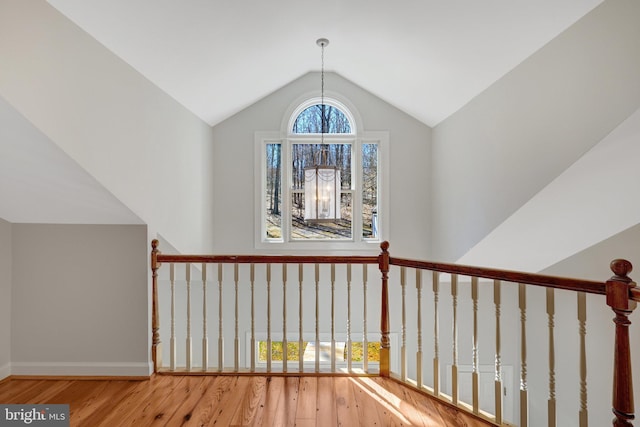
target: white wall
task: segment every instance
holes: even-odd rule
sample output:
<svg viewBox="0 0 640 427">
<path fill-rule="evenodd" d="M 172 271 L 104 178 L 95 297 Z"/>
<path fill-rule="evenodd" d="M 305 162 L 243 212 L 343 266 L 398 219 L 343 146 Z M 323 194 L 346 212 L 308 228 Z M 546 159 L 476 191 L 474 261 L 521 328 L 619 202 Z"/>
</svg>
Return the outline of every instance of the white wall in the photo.
<svg viewBox="0 0 640 427">
<path fill-rule="evenodd" d="M 462 264 L 473 265 L 482 265 L 514 270 L 539 271 L 589 247 L 640 222 L 640 170 L 637 166 L 640 159 L 640 113 L 639 109 L 520 208 L 457 261 Z"/>
<path fill-rule="evenodd" d="M 586 332 L 588 405 L 589 425 L 608 425 L 613 417 L 611 412 L 614 335 L 613 313 L 607 305 L 605 295 L 588 295 Z M 577 426 L 580 407 L 579 330 L 576 293 L 558 290 L 555 294 L 555 364 L 558 426 Z M 527 381 L 529 397 L 529 421 L 531 426 L 547 426 L 547 400 L 549 396 L 548 332 L 549 320 L 546 311 L 546 289 L 530 285 L 526 291 Z M 640 225 L 636 225 L 601 242 L 543 271 L 543 274 L 592 280 L 604 282 L 613 275 L 609 268 L 610 261 L 616 258 L 628 259 L 637 269 L 640 264 Z M 520 314 L 517 284 L 504 282 L 501 286 L 501 365 L 512 369 L 512 381 L 503 383 L 512 405 L 504 411 L 511 414 L 510 420 L 517 420 L 519 415 L 518 401 L 520 364 Z M 450 393 L 451 387 L 448 369 L 452 362 L 452 301 L 449 275 L 441 274 L 438 303 L 439 349 L 441 384 L 445 392 Z M 479 325 L 478 349 L 480 366 L 493 370 L 495 349 L 495 311 L 492 281 L 480 281 L 479 288 L 478 319 Z M 473 307 L 468 277 L 460 277 L 457 302 L 458 326 L 458 362 L 460 366 L 472 366 Z M 431 361 L 434 356 L 434 297 L 431 285 L 431 275 L 423 275 L 422 310 L 423 377 L 426 385 L 433 385 Z M 417 349 L 417 296 L 413 271 L 407 273 L 406 302 L 408 375 L 414 379 L 416 374 L 415 357 Z M 634 362 L 633 379 L 635 386 L 635 408 L 640 404 L 640 368 L 634 364 L 640 354 L 640 308 L 630 316 L 631 349 Z M 399 297 L 401 293 L 399 268 L 391 267 L 390 276 L 391 331 L 400 334 L 402 306 Z M 481 393 L 480 402 L 481 407 L 492 411 L 492 392 Z M 630 277 L 637 281 L 640 274 L 633 270 Z"/>
<path fill-rule="evenodd" d="M 590 425 L 609 425 L 612 418 L 610 410 L 613 364 L 614 335 L 613 312 L 606 304 L 604 296 L 588 296 L 587 342 L 588 390 Z M 639 277 L 640 257 L 638 242 L 640 242 L 640 225 L 636 225 L 607 239 L 606 240 L 544 270 L 544 274 L 599 280 L 605 280 L 613 276 L 608 264 L 614 259 L 621 258 L 629 260 L 635 267 L 629 276 L 637 282 Z M 630 328 L 632 360 L 637 361 L 640 354 L 640 341 L 638 331 L 640 327 L 640 314 L 638 308 L 630 317 L 632 324 Z M 640 407 L 640 366 L 634 363 L 633 378 L 635 389 L 635 408 Z M 574 379 L 578 376 L 576 361 L 569 358 L 564 364 L 557 366 L 557 370 L 571 373 Z M 567 311 L 575 320 L 575 305 L 562 306 L 562 311 Z M 573 337 L 559 336 L 556 341 L 576 340 L 574 332 Z M 575 348 L 566 351 L 576 354 Z M 575 389 L 572 398 L 577 396 Z M 575 406 L 575 401 L 571 403 Z"/>
<path fill-rule="evenodd" d="M 209 240 L 206 235 L 211 231 L 211 128 L 113 54 L 43 0 L 31 1 L 7 0 L 0 3 L 0 55 L 3 59 L 0 69 L 0 95 L 136 214 L 182 251 L 204 251 Z"/>
<path fill-rule="evenodd" d="M 147 274 L 148 265 L 147 228 L 141 225 L 58 225 L 13 224 L 13 241 L 12 258 L 13 286 L 11 296 L 12 329 L 11 354 L 11 370 L 13 375 L 148 375 L 150 371 L 149 356 L 149 308 Z"/>
<path fill-rule="evenodd" d="M 12 245 L 12 227 L 10 223 L 0 219 L 0 380 L 10 375 L 11 347 L 11 316 L 12 312 L 11 301 L 12 253 L 11 249 Z"/>
<path fill-rule="evenodd" d="M 640 78 L 636 70 L 640 69 L 640 3 L 628 0 L 605 2 L 522 63 L 456 113 L 434 128 L 432 195 L 433 219 L 433 249 L 437 258 L 448 261 L 456 260 L 610 132 L 640 106 Z"/>
<path fill-rule="evenodd" d="M 433 164 L 433 254 L 439 260 L 456 261 L 599 142 L 603 140 L 640 106 L 640 76 L 632 70 L 640 70 L 640 3 L 625 0 L 605 2 L 434 129 Z M 612 314 L 601 297 L 588 297 L 589 320 L 587 324 L 589 411 L 591 425 L 610 425 L 611 382 L 613 338 Z M 575 296 L 564 291 L 556 294 L 556 346 L 559 407 L 563 409 L 557 425 L 576 425 L 579 407 L 578 332 Z M 528 292 L 527 320 L 529 359 L 528 369 L 531 425 L 546 425 L 547 373 L 547 320 L 544 305 L 544 292 L 533 289 Z M 616 257 L 637 257 L 638 227 L 602 242 L 544 271 L 549 274 L 606 280 L 612 274 L 607 269 L 610 260 Z M 517 391 L 518 355 L 510 352 L 519 346 L 517 300 L 504 296 L 504 342 L 511 342 L 503 355 L 503 363 L 513 365 L 515 377 L 513 388 Z M 598 216 L 604 223 L 620 216 L 610 203 L 597 208 L 571 214 L 577 234 L 584 215 Z M 578 178 L 575 189 L 582 193 L 593 190 L 592 201 L 598 201 L 611 192 L 612 187 L 586 185 Z M 632 189 L 636 183 L 618 183 L 626 197 L 638 199 Z M 567 234 L 560 230 L 547 245 L 560 245 Z M 491 345 L 482 340 L 481 357 L 492 354 Z M 504 245 L 503 251 L 514 251 L 514 246 Z M 638 354 L 640 343 L 635 341 L 633 351 Z M 550 204 L 547 211 L 552 214 L 555 205 Z M 625 149 L 612 155 L 625 156 Z M 465 335 L 460 341 L 469 342 Z"/>
<path fill-rule="evenodd" d="M 215 153 L 213 160 L 216 223 L 214 233 L 216 252 L 250 253 L 254 251 L 254 216 L 256 212 L 254 189 L 254 131 L 279 131 L 288 109 L 297 102 L 302 102 L 304 95 L 319 96 L 320 73 L 308 73 L 290 84 L 214 127 Z M 429 184 L 431 157 L 431 129 L 345 79 L 333 73 L 325 73 L 325 93 L 334 92 L 346 97 L 359 113 L 366 131 L 389 131 L 389 174 L 390 230 L 389 237 L 392 253 L 423 257 L 428 257 L 429 233 Z"/>
</svg>

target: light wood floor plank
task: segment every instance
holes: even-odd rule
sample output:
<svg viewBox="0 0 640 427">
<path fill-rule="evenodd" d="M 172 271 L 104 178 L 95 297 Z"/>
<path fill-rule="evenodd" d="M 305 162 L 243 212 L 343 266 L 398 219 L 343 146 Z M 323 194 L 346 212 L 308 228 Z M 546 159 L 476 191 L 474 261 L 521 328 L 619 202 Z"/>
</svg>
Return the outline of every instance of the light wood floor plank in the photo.
<svg viewBox="0 0 640 427">
<path fill-rule="evenodd" d="M 333 377 L 319 377 L 317 381 L 317 400 L 316 423 L 317 426 L 332 426 L 337 425 L 338 421 L 334 379 Z"/>
<path fill-rule="evenodd" d="M 347 427 L 359 425 L 357 405 L 355 400 L 353 388 L 352 384 L 349 378 L 345 377 L 336 377 L 334 380 L 336 397 L 336 401 L 338 418 L 338 425 Z"/>
<path fill-rule="evenodd" d="M 363 387 L 362 381 L 363 379 L 354 378 L 350 379 L 354 393 L 354 396 L 358 412 L 358 416 L 361 424 L 368 426 L 382 426 L 386 425 L 388 417 L 383 413 L 381 418 L 379 410 L 380 402 L 372 396 L 370 391 L 365 387 Z"/>
<path fill-rule="evenodd" d="M 224 426 L 230 426 L 233 418 L 239 409 L 245 393 L 248 389 L 251 382 L 251 377 L 245 376 L 241 376 L 239 377 L 233 377 L 233 381 L 231 381 L 223 396 L 219 403 L 215 408 L 214 417 L 209 421 L 209 425 Z"/>
<path fill-rule="evenodd" d="M 0 402 L 4 402 L 8 403 L 18 396 L 22 393 L 28 394 L 33 393 L 33 389 L 37 388 L 43 384 L 42 380 L 24 380 L 18 381 L 4 380 L 0 385 Z"/>
<path fill-rule="evenodd" d="M 84 408 L 86 412 L 93 408 L 95 412 L 106 414 L 102 420 L 99 420 L 98 426 L 104 426 L 125 425 L 138 414 L 142 413 L 147 404 L 160 397 L 153 394 L 157 389 L 157 384 L 162 381 L 157 377 L 153 377 L 146 381 L 138 382 L 121 401 L 121 403 L 117 405 L 109 412 L 105 411 L 105 406 L 109 405 L 109 397 L 114 395 L 115 391 L 110 388 L 114 387 L 119 385 L 107 383 L 101 398 L 96 400 L 97 407 Z M 88 417 L 79 411 L 75 418 L 78 423 L 87 423 Z M 122 388 L 119 394 L 123 394 L 130 385 L 125 384 Z M 74 419 L 74 414 L 72 414 L 72 419 Z"/>
<path fill-rule="evenodd" d="M 43 380 L 41 385 L 36 394 L 29 396 L 20 396 L 18 400 L 14 399 L 14 401 L 9 403 L 31 403 L 35 404 L 48 403 L 65 403 L 56 398 L 57 395 L 73 385 L 73 381 L 51 381 Z"/>
<path fill-rule="evenodd" d="M 431 399 L 426 399 L 419 393 L 396 382 L 393 382 L 385 385 L 392 392 L 401 399 L 401 404 L 400 409 L 410 421 L 419 420 L 424 426 L 437 425 L 444 425 L 444 420 L 439 411 L 435 400 Z"/>
<path fill-rule="evenodd" d="M 209 380 L 204 376 L 192 376 L 186 379 L 186 387 L 183 388 L 184 394 L 181 394 L 179 398 L 176 396 L 171 396 L 170 401 L 170 405 L 175 407 L 173 414 L 161 422 L 154 423 L 160 425 L 183 425 L 188 423 L 192 416 L 193 411 L 200 399 L 205 393 L 207 389 L 213 382 Z"/>
<path fill-rule="evenodd" d="M 169 400 L 173 395 L 175 391 L 184 386 L 186 377 L 182 376 L 154 376 L 155 382 L 148 381 L 147 385 L 151 391 L 146 401 L 136 402 L 135 407 L 131 414 L 129 419 L 120 420 L 121 425 L 126 427 L 143 426 L 150 425 L 156 417 L 163 418 L 165 409 L 169 404 Z M 105 422 L 100 424 L 101 427 L 113 426 L 113 424 L 106 424 L 111 421 L 105 418 Z"/>
<path fill-rule="evenodd" d="M 284 405 L 280 405 L 285 389 L 285 377 L 268 377 L 266 382 L 265 395 L 263 401 L 264 403 L 257 409 L 253 425 L 258 426 L 269 426 L 277 425 L 276 420 L 283 422 L 285 418 L 284 415 Z"/>
<path fill-rule="evenodd" d="M 88 394 L 76 404 L 70 405 L 70 416 L 77 420 L 81 420 L 86 418 L 95 412 L 111 398 L 111 394 L 105 391 L 109 385 L 109 383 L 104 381 L 100 381 L 89 394 Z"/>
<path fill-rule="evenodd" d="M 209 425 L 217 415 L 220 406 L 225 404 L 230 399 L 229 394 L 232 385 L 235 381 L 234 377 L 226 376 L 216 377 L 216 378 L 202 396 L 198 402 L 192 413 L 192 418 L 184 425 L 194 425 L 198 426 Z"/>
<path fill-rule="evenodd" d="M 100 424 L 100 422 L 118 409 L 120 405 L 127 401 L 131 392 L 137 388 L 141 387 L 145 387 L 145 383 L 138 381 L 108 381 L 107 387 L 103 391 L 109 398 L 102 401 L 100 405 L 94 412 L 86 414 L 76 414 L 82 416 L 82 418 L 75 419 L 76 413 L 71 418 L 71 425 L 78 426 L 94 427 Z M 82 381 L 76 381 L 73 387 L 81 385 Z"/>
<path fill-rule="evenodd" d="M 187 376 L 173 391 L 165 400 L 164 404 L 159 410 L 151 419 L 148 425 L 153 426 L 163 426 L 168 425 L 169 420 L 173 418 L 174 415 L 182 403 L 189 398 L 190 395 L 194 388 L 198 386 L 204 380 L 203 377 L 193 376 Z"/>
<path fill-rule="evenodd" d="M 295 418 L 296 414 L 299 385 L 299 378 L 295 377 L 286 377 L 285 382 L 284 393 L 282 394 L 279 406 L 278 416 L 274 421 L 276 425 L 290 426 L 295 424 Z"/>
<path fill-rule="evenodd" d="M 315 424 L 317 408 L 316 409 L 317 401 L 317 377 L 302 377 L 299 384 L 296 414 L 296 424 L 300 423 L 304 420 L 312 420 Z"/>
<path fill-rule="evenodd" d="M 263 404 L 266 385 L 266 377 L 250 377 L 250 382 L 244 394 L 239 407 L 231 421 L 231 425 L 245 426 L 254 424 L 259 405 Z"/>
<path fill-rule="evenodd" d="M 354 380 L 358 388 L 362 389 L 363 392 L 368 394 L 375 403 L 376 412 L 381 424 L 385 426 L 398 425 L 408 425 L 407 421 L 398 409 L 397 400 L 393 394 L 384 385 L 391 380 L 383 379 L 379 382 L 375 380 L 378 378 L 361 378 Z"/>
<path fill-rule="evenodd" d="M 89 380 L 69 379 L 46 380 L 12 379 L 0 383 L 0 403 L 66 403 L 70 405 L 71 427 L 137 426 L 270 426 L 328 427 L 339 426 L 375 426 L 484 427 L 493 425 L 448 406 L 390 379 L 307 376 L 268 377 L 262 376 L 183 376 L 157 375 L 147 380 Z"/>
</svg>

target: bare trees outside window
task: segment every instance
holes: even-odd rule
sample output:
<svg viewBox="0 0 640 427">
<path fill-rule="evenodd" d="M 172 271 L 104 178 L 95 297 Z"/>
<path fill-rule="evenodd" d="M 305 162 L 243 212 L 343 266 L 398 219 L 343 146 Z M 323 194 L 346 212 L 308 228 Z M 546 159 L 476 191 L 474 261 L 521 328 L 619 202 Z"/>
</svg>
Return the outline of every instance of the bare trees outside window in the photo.
<svg viewBox="0 0 640 427">
<path fill-rule="evenodd" d="M 266 162 L 263 179 L 265 215 L 263 219 L 264 231 L 263 238 L 268 241 L 357 240 L 378 238 L 377 228 L 378 178 L 378 144 L 374 141 L 360 142 L 354 134 L 352 125 L 346 114 L 339 108 L 333 105 L 313 104 L 304 109 L 295 119 L 288 138 L 284 141 L 270 142 L 263 145 Z M 337 167 L 340 171 L 340 219 L 331 222 L 313 223 L 304 221 L 305 204 L 304 193 L 305 169 L 321 163 Z"/>
</svg>

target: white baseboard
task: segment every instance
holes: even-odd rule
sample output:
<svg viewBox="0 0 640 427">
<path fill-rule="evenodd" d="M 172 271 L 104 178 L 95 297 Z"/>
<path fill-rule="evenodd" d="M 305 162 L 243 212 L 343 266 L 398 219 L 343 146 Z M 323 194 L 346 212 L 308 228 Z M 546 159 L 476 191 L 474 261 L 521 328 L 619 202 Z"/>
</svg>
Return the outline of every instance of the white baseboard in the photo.
<svg viewBox="0 0 640 427">
<path fill-rule="evenodd" d="M 132 363 L 120 362 L 83 362 L 13 362 L 10 366 L 10 374 L 15 376 L 20 375 L 47 376 L 150 376 L 153 372 L 153 367 L 151 362 L 146 363 L 130 362 Z"/>
<path fill-rule="evenodd" d="M 10 363 L 6 363 L 6 364 L 0 366 L 0 380 L 1 380 L 8 377 L 12 374 L 11 369 L 11 365 Z"/>
</svg>

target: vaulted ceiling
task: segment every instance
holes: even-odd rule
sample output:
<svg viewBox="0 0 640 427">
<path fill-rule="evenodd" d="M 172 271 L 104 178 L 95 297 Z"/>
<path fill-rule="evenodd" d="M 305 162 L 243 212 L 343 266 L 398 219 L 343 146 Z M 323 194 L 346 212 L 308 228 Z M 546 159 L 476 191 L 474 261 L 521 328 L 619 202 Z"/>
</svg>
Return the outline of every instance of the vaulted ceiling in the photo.
<svg viewBox="0 0 640 427">
<path fill-rule="evenodd" d="M 224 2 L 205 0 L 47 0 L 51 5 L 157 86 L 210 125 L 215 125 L 308 72 L 320 70 L 320 50 L 315 40 L 324 36 L 331 41 L 325 52 L 325 69 L 337 73 L 428 125 L 433 127 L 457 110 L 599 4 L 603 0 L 525 1 L 501 0 L 428 0 L 391 2 L 357 0 L 316 3 L 294 0 Z M 0 132 L 0 198 L 0 217 L 13 222 L 136 223 L 142 221 L 80 167 L 69 159 L 50 141 L 7 103 L 0 99 L 3 126 Z"/>
<path fill-rule="evenodd" d="M 603 0 L 547 0 L 525 1 L 501 0 L 420 0 L 395 2 L 363 0 L 313 2 L 296 0 L 253 1 L 173 0 L 48 0 L 53 6 L 192 112 L 212 126 L 310 71 L 320 69 L 320 49 L 314 42 L 322 36 L 331 42 L 325 52 L 325 66 L 430 126 L 434 126 L 458 109 L 600 3 Z"/>
</svg>

